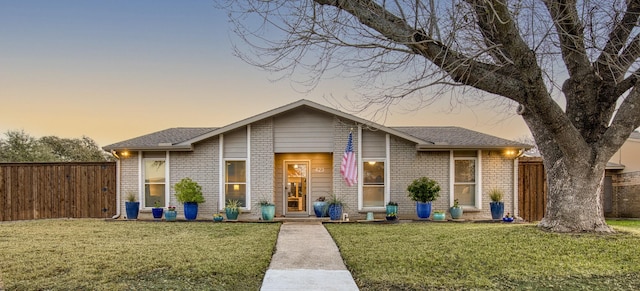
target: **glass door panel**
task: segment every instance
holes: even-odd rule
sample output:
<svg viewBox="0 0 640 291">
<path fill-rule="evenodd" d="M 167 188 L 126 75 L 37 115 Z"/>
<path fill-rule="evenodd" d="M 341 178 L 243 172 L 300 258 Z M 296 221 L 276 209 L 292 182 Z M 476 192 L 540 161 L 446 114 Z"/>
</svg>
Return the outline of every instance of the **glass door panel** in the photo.
<svg viewBox="0 0 640 291">
<path fill-rule="evenodd" d="M 284 187 L 285 191 L 285 197 L 287 209 L 287 213 L 307 213 L 308 195 L 308 162 L 285 162 L 285 183 Z"/>
</svg>

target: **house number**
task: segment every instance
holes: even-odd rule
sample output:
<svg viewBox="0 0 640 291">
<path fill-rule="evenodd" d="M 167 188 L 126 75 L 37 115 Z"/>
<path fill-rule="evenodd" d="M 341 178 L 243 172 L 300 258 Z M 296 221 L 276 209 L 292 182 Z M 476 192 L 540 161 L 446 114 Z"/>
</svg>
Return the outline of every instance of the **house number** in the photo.
<svg viewBox="0 0 640 291">
<path fill-rule="evenodd" d="M 315 168 L 315 172 L 321 173 L 324 172 L 325 169 L 323 168 Z"/>
</svg>

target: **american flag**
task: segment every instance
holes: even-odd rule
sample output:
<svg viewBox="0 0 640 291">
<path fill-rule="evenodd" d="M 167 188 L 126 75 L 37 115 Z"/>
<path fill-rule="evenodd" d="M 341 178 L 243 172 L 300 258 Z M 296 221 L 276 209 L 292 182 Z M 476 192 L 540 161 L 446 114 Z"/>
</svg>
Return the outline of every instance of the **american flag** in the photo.
<svg viewBox="0 0 640 291">
<path fill-rule="evenodd" d="M 345 180 L 346 184 L 349 186 L 353 186 L 357 181 L 357 175 L 356 158 L 353 151 L 352 136 L 351 131 L 349 134 L 348 141 L 343 157 L 340 172 Z"/>
</svg>

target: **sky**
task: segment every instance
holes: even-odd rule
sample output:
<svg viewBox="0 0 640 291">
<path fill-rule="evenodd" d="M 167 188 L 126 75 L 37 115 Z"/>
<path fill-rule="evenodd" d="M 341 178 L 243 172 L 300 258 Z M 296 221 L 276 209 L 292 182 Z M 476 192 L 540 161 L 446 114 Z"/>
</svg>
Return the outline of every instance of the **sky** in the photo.
<svg viewBox="0 0 640 291">
<path fill-rule="evenodd" d="M 358 93 L 354 91 L 356 80 L 329 77 L 309 92 L 300 92 L 287 80 L 273 81 L 274 75 L 249 65 L 233 55 L 232 44 L 242 45 L 232 31 L 226 12 L 214 7 L 214 0 L 173 1 L 169 0 L 112 0 L 108 1 L 88 0 L 0 0 L 0 134 L 10 130 L 22 130 L 35 137 L 52 135 L 67 138 L 90 137 L 102 146 L 172 127 L 216 127 L 223 126 L 302 99 L 306 99 L 334 108 L 339 103 L 347 103 L 346 98 L 358 98 Z M 449 98 L 419 110 L 406 110 L 414 104 L 409 99 L 391 107 L 385 120 L 373 120 L 387 126 L 458 126 L 509 139 L 528 136 L 529 132 L 521 117 L 511 112 L 494 111 L 489 104 L 459 105 L 451 111 Z M 365 112 L 356 116 L 369 119 L 372 114 Z M 348 108 L 336 108 L 349 113 Z"/>
</svg>

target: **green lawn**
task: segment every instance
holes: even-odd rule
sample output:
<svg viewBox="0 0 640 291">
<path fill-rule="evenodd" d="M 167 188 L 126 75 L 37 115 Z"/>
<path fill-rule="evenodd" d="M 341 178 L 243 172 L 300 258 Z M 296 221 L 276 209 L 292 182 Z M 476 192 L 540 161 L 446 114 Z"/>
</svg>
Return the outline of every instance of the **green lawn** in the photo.
<svg viewBox="0 0 640 291">
<path fill-rule="evenodd" d="M 573 235 L 546 233 L 529 224 L 438 223 L 403 223 L 390 225 L 372 224 L 331 224 L 326 226 L 336 242 L 347 265 L 361 290 L 450 290 L 469 289 L 492 290 L 640 290 L 640 234 L 625 231 L 629 226 L 618 228 L 621 232 L 613 235 L 597 235 L 591 234 Z"/>
<path fill-rule="evenodd" d="M 0 223 L 0 289 L 11 290 L 180 290 L 258 290 L 270 261 L 274 248 L 280 224 L 272 223 L 253 223 L 173 222 L 145 222 L 89 220 L 41 220 L 37 221 Z"/>
</svg>

